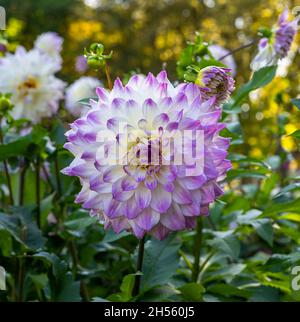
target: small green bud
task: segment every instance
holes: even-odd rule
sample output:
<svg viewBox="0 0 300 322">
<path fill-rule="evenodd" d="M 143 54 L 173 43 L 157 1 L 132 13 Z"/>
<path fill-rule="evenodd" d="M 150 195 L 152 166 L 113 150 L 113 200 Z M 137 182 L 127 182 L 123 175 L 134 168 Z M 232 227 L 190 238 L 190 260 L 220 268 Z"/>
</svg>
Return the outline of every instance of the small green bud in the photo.
<svg viewBox="0 0 300 322">
<path fill-rule="evenodd" d="M 105 64 L 105 60 L 100 58 L 95 57 L 91 57 L 87 59 L 87 63 L 89 67 L 96 70 L 104 66 Z"/>
<path fill-rule="evenodd" d="M 0 116 L 4 115 L 5 114 L 10 111 L 13 107 L 13 105 L 12 105 L 10 100 L 8 96 L 4 95 L 1 95 L 0 93 Z"/>
<path fill-rule="evenodd" d="M 205 44 L 197 45 L 196 48 L 196 54 L 199 56 L 204 56 L 204 55 L 208 54 L 209 50 L 208 52 L 208 45 L 204 43 Z"/>
<path fill-rule="evenodd" d="M 90 47 L 91 52 L 92 52 L 98 55 L 102 55 L 104 51 L 104 46 L 100 43 L 93 43 Z"/>
<path fill-rule="evenodd" d="M 258 33 L 259 36 L 269 38 L 272 36 L 272 31 L 268 28 L 264 27 L 260 27 L 262 28 L 259 28 Z"/>
<path fill-rule="evenodd" d="M 87 63 L 90 68 L 97 70 L 100 68 L 105 66 L 106 62 L 106 60 L 110 59 L 112 56 L 112 52 L 108 55 L 104 55 L 104 46 L 100 43 L 93 43 L 92 45 L 91 43 L 89 50 L 85 49 L 84 50 L 84 55 L 87 60 Z"/>
<path fill-rule="evenodd" d="M 199 72 L 200 74 L 200 70 L 197 66 L 191 65 L 193 66 L 188 66 L 185 74 L 184 75 L 184 79 L 189 82 L 196 82 L 196 81 L 198 77 Z"/>
</svg>

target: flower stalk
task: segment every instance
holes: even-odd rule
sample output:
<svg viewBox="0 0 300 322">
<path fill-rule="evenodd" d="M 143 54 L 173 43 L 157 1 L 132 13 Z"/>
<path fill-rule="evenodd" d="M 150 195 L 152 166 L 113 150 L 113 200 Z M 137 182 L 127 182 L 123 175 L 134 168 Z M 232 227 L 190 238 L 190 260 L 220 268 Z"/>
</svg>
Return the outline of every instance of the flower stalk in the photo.
<svg viewBox="0 0 300 322">
<path fill-rule="evenodd" d="M 138 254 L 136 270 L 137 274 L 135 278 L 135 283 L 133 289 L 133 296 L 137 296 L 138 295 L 140 291 L 141 277 L 140 273 L 142 273 L 143 260 L 144 256 L 144 251 L 145 239 L 145 235 L 143 238 L 139 240 L 138 250 Z"/>
<path fill-rule="evenodd" d="M 193 253 L 194 257 L 194 261 L 192 273 L 192 281 L 196 283 L 197 283 L 200 270 L 200 257 L 202 245 L 203 234 L 202 229 L 203 231 L 203 219 L 200 215 L 197 219 L 197 223 L 196 232 L 194 243 L 194 251 Z"/>
</svg>

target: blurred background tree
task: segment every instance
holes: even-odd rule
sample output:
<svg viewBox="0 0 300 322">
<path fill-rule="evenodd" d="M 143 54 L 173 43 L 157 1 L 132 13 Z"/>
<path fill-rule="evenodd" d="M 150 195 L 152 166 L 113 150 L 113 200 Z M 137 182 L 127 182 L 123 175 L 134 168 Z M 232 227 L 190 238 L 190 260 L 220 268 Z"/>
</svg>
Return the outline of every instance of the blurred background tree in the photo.
<svg viewBox="0 0 300 322">
<path fill-rule="evenodd" d="M 114 50 L 112 69 L 113 77 L 121 76 L 133 70 L 145 73 L 149 71 L 157 72 L 165 65 L 171 79 L 176 80 L 176 62 L 187 41 L 193 39 L 194 31 L 199 31 L 205 40 L 216 43 L 231 50 L 247 43 L 253 39 L 261 26 L 272 26 L 286 5 L 293 9 L 298 1 L 244 0 L 116 0 L 25 0 L 2 0 L 0 4 L 6 8 L 8 19 L 7 35 L 11 44 L 12 51 L 18 43 L 30 48 L 38 34 L 47 31 L 55 31 L 65 38 L 63 55 L 64 63 L 61 77 L 69 82 L 79 77 L 74 68 L 75 60 L 91 42 L 102 42 L 108 50 Z M 270 145 L 270 141 L 278 134 L 278 124 L 280 115 L 282 132 L 287 134 L 292 133 L 300 119 L 290 118 L 289 112 L 296 110 L 289 101 L 299 94 L 299 71 L 300 60 L 298 44 L 299 34 L 290 56 L 280 68 L 277 79 L 268 87 L 253 94 L 248 103 L 243 104 L 241 119 L 247 140 L 244 146 L 246 152 L 250 151 L 250 155 L 260 158 L 265 155 L 278 153 L 278 144 L 289 152 L 297 154 L 297 146 L 292 138 L 286 137 L 279 142 Z M 237 86 L 248 80 L 250 75 L 249 64 L 256 50 L 256 45 L 235 54 L 238 69 L 236 77 Z M 294 162 L 292 166 L 297 168 L 298 164 Z"/>
</svg>

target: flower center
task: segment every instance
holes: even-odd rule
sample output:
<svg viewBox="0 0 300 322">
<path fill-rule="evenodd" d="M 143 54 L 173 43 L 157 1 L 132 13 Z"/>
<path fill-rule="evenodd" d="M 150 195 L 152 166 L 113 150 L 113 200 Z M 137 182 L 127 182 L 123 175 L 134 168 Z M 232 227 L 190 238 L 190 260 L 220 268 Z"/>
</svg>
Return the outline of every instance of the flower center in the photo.
<svg viewBox="0 0 300 322">
<path fill-rule="evenodd" d="M 28 77 L 25 81 L 18 86 L 18 89 L 20 93 L 20 96 L 24 98 L 25 97 L 29 95 L 31 91 L 37 89 L 38 85 L 38 83 L 36 79 L 32 77 Z"/>
</svg>

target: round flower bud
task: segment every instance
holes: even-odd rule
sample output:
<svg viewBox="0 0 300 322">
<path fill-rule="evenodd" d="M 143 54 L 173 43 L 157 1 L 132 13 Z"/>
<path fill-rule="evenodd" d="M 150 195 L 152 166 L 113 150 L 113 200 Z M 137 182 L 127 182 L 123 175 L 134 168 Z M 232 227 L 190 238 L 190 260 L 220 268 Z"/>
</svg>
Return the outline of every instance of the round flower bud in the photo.
<svg viewBox="0 0 300 322">
<path fill-rule="evenodd" d="M 7 113 L 10 109 L 11 110 L 13 106 L 10 101 L 6 96 L 0 96 L 0 118 L 3 114 Z"/>
<path fill-rule="evenodd" d="M 100 59 L 96 57 L 91 57 L 87 59 L 87 63 L 90 68 L 98 70 L 96 69 L 98 69 L 104 66 L 105 64 L 105 60 L 100 58 Z"/>
</svg>

